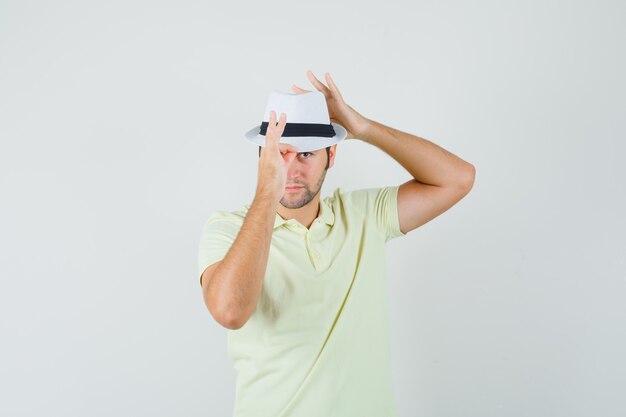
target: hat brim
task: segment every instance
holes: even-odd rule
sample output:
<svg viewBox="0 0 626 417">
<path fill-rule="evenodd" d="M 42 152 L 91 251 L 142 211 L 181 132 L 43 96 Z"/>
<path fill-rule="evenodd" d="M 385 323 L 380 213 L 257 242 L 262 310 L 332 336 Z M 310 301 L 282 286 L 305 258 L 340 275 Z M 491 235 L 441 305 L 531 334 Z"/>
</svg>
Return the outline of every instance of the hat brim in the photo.
<svg viewBox="0 0 626 417">
<path fill-rule="evenodd" d="M 345 139 L 347 135 L 346 129 L 342 126 L 336 123 L 331 123 L 336 134 L 334 137 L 300 137 L 293 136 L 280 138 L 280 143 L 285 143 L 296 147 L 301 152 L 313 151 L 331 146 Z M 262 147 L 265 147 L 265 135 L 259 135 L 260 125 L 258 125 L 245 133 L 244 138 Z"/>
</svg>

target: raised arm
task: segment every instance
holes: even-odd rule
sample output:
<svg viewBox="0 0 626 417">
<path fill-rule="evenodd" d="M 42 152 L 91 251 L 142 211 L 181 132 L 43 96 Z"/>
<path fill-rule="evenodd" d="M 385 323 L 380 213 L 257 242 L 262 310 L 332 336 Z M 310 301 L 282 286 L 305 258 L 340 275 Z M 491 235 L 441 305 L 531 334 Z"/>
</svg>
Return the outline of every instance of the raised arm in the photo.
<svg viewBox="0 0 626 417">
<path fill-rule="evenodd" d="M 270 196 L 259 195 L 255 197 L 247 213 L 241 228 L 231 247 L 223 259 L 215 264 L 207 267 L 202 275 L 202 286 L 204 301 L 215 320 L 228 329 L 238 329 L 245 323 L 254 310 L 260 294 L 269 254 L 269 250 L 276 213 L 277 202 Z"/>
<path fill-rule="evenodd" d="M 325 95 L 331 121 L 339 123 L 347 129 L 348 133 L 347 139 L 360 139 L 377 147 L 392 157 L 408 171 L 413 178 L 399 186 L 397 200 L 397 206 L 400 229 L 405 234 L 431 220 L 446 211 L 464 197 L 473 187 L 475 175 L 475 166 L 428 140 L 384 125 L 363 116 L 346 103 L 329 73 L 324 74 L 328 85 L 323 85 L 309 69 L 307 76 L 316 89 Z M 299 93 L 308 91 L 294 85 L 293 90 Z"/>
<path fill-rule="evenodd" d="M 468 194 L 474 183 L 475 167 L 447 150 L 426 139 L 384 125 L 375 121 L 369 120 L 368 127 L 360 134 L 360 138 L 384 151 L 393 158 L 409 172 L 413 178 L 399 186 L 397 200 L 397 206 L 400 229 L 405 234 L 428 222 L 446 211 Z"/>
<path fill-rule="evenodd" d="M 222 260 L 207 267 L 202 275 L 202 287 L 204 300 L 213 317 L 223 326 L 230 329 L 237 329 L 243 326 L 253 313 L 260 295 L 267 265 L 272 234 L 279 202 L 283 195 L 286 181 L 287 164 L 297 155 L 297 148 L 287 144 L 278 143 L 286 125 L 286 115 L 282 115 L 277 126 L 275 112 L 272 110 L 266 135 L 266 144 L 259 158 L 258 182 L 255 196 L 235 240 Z"/>
</svg>

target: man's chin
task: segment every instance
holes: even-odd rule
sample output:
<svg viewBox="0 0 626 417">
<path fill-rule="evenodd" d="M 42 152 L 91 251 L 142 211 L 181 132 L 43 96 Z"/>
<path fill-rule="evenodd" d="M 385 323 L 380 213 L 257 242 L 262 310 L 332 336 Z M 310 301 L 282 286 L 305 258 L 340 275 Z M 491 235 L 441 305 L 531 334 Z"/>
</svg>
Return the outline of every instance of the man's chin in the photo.
<svg viewBox="0 0 626 417">
<path fill-rule="evenodd" d="M 294 204 L 295 203 L 286 202 L 282 200 L 281 199 L 280 203 L 282 206 L 288 209 L 297 209 L 302 207 L 307 204 L 299 204 L 299 202 Z"/>
<path fill-rule="evenodd" d="M 300 198 L 298 199 L 294 199 L 290 196 L 288 197 L 284 197 L 280 200 L 280 204 L 284 207 L 290 209 L 297 209 L 302 207 L 309 203 L 311 201 L 304 201 Z"/>
</svg>

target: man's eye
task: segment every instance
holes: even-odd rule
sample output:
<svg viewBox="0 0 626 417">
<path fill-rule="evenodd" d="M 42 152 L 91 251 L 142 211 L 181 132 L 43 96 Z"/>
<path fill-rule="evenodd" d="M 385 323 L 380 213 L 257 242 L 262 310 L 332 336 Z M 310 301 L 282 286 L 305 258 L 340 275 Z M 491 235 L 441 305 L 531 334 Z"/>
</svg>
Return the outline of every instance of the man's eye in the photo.
<svg viewBox="0 0 626 417">
<path fill-rule="evenodd" d="M 303 152 L 299 154 L 302 156 L 308 155 L 312 155 L 311 154 L 310 152 Z"/>
</svg>

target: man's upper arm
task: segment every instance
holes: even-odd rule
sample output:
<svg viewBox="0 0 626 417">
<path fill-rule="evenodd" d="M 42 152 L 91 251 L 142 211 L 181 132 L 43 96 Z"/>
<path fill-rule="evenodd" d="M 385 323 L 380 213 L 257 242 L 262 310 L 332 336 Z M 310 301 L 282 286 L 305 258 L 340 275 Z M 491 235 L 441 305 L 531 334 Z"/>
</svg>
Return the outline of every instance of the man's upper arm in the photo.
<svg viewBox="0 0 626 417">
<path fill-rule="evenodd" d="M 465 184 L 442 187 L 422 183 L 414 179 L 412 179 L 400 185 L 398 190 L 397 203 L 398 215 L 400 227 L 403 233 L 407 233 L 428 222 L 449 209 L 464 197 L 471 190 L 473 183 L 473 178 Z"/>
<path fill-rule="evenodd" d="M 200 276 L 200 284 L 202 287 L 202 276 L 206 268 L 222 260 L 225 256 L 232 245 L 240 229 L 240 225 L 236 222 L 228 218 L 224 218 L 224 212 L 215 212 L 209 217 L 204 226 L 199 243 L 198 250 L 198 272 Z"/>
</svg>

